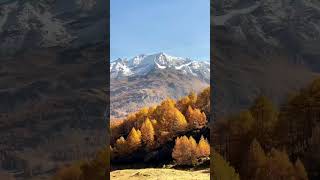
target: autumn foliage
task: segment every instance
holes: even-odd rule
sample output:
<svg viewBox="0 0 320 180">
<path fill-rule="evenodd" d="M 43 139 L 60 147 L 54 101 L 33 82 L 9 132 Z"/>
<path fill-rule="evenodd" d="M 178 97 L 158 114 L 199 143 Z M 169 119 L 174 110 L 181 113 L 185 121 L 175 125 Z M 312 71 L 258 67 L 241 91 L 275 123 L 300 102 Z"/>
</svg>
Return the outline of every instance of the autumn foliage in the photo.
<svg viewBox="0 0 320 180">
<path fill-rule="evenodd" d="M 143 143 L 148 147 L 146 148 L 152 148 L 153 144 L 154 146 L 155 131 L 152 123 L 149 118 L 146 118 L 146 119 L 142 125 L 141 128 L 142 139 Z"/>
<path fill-rule="evenodd" d="M 189 130 L 202 128 L 207 125 L 207 118 L 204 112 L 198 108 L 205 109 L 208 96 L 209 88 L 207 88 L 205 93 L 201 92 L 199 97 L 193 92 L 177 101 L 169 98 L 160 103 L 158 106 L 146 107 L 141 109 L 135 113 L 129 114 L 121 123 L 117 122 L 111 125 L 111 143 L 113 150 L 113 157 L 127 155 L 139 149 L 151 150 L 160 146 L 168 141 L 173 140 L 177 134 Z"/>
<path fill-rule="evenodd" d="M 184 165 L 193 165 L 197 163 L 197 159 L 201 157 L 209 157 L 210 153 L 210 146 L 207 140 L 202 136 L 198 144 L 192 136 L 188 137 L 184 136 L 183 137 L 179 137 L 176 139 L 174 148 L 172 153 L 172 157 L 176 160 L 177 164 Z"/>
<path fill-rule="evenodd" d="M 213 159 L 212 163 L 210 165 L 210 169 L 211 177 L 213 177 L 213 179 L 222 180 L 240 180 L 239 174 L 236 171 L 230 164 L 230 163 L 225 160 L 218 152 L 214 151 L 213 151 L 212 155 Z"/>
<path fill-rule="evenodd" d="M 288 97 L 284 103 L 278 108 L 265 96 L 260 96 L 256 98 L 251 107 L 237 114 L 234 114 L 217 120 L 214 125 L 212 130 L 212 134 L 214 141 L 214 145 L 218 151 L 229 164 L 239 175 L 241 179 L 256 180 L 265 180 L 272 179 L 279 180 L 283 179 L 304 180 L 316 178 L 319 171 L 320 159 L 319 153 L 320 149 L 319 143 L 320 141 L 320 125 L 318 122 L 319 117 L 320 83 L 319 79 L 306 88 Z"/>
<path fill-rule="evenodd" d="M 139 131 L 135 130 L 135 128 L 132 128 L 132 129 L 129 134 L 127 138 L 128 147 L 132 150 L 135 150 L 139 148 L 141 144 L 141 134 L 139 130 L 137 130 Z"/>
<path fill-rule="evenodd" d="M 210 144 L 209 144 L 207 139 L 205 139 L 202 135 L 198 144 L 197 151 L 197 156 L 200 157 L 209 157 L 210 155 Z"/>
<path fill-rule="evenodd" d="M 206 116 L 204 112 L 202 112 L 198 109 L 194 109 L 190 106 L 189 106 L 186 112 L 186 117 L 190 128 L 192 129 L 196 128 L 200 128 L 204 126 L 207 122 Z"/>
<path fill-rule="evenodd" d="M 209 88 L 198 95 L 193 92 L 177 101 L 169 98 L 165 100 L 157 106 L 147 107 L 142 108 L 135 113 L 129 114 L 125 119 L 110 123 L 111 136 L 110 141 L 110 146 L 97 154 L 93 160 L 80 162 L 63 168 L 59 170 L 54 177 L 55 180 L 74 180 L 97 179 L 107 179 L 108 175 L 108 166 L 110 159 L 132 155 L 137 152 L 143 150 L 148 152 L 161 146 L 168 141 L 172 141 L 181 133 L 192 130 L 194 128 L 201 128 L 207 125 L 206 116 L 204 112 L 210 106 L 204 102 L 208 102 L 208 94 Z M 208 157 L 210 154 L 210 146 L 207 139 L 202 136 L 198 144 L 192 136 L 188 138 L 185 136 L 176 139 L 176 144 L 173 151 L 172 156 L 180 164 L 195 164 L 199 158 Z"/>
<path fill-rule="evenodd" d="M 107 148 L 104 148 L 102 151 L 98 152 L 95 158 L 89 161 L 82 161 L 69 166 L 64 167 L 58 170 L 58 172 L 54 175 L 53 180 L 80 180 L 103 179 L 107 179 L 109 175 L 108 168 L 110 157 Z"/>
</svg>

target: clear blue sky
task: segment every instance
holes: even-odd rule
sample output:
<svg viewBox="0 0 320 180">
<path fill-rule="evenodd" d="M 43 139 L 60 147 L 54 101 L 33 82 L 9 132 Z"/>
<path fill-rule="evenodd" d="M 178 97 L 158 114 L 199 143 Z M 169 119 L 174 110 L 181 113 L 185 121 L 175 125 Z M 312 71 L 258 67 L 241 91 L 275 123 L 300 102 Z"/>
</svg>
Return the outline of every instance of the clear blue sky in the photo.
<svg viewBox="0 0 320 180">
<path fill-rule="evenodd" d="M 129 58 L 143 53 L 148 54 L 163 52 L 174 56 L 187 57 L 204 60 L 209 60 L 210 50 L 210 0 L 111 0 L 111 30 L 110 35 L 111 43 L 110 48 L 111 52 L 111 61 L 120 58 Z"/>
</svg>

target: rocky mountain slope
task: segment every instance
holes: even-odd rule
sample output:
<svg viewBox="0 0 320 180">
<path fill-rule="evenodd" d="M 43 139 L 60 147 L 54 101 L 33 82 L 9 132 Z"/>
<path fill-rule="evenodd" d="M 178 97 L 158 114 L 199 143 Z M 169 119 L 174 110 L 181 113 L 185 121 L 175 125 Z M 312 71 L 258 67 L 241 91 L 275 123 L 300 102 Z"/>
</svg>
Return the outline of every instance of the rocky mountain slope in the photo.
<svg viewBox="0 0 320 180">
<path fill-rule="evenodd" d="M 251 104 L 254 98 L 260 94 L 264 94 L 270 97 L 276 102 L 281 103 L 282 99 L 289 93 L 298 89 L 308 83 L 315 77 L 319 75 L 320 69 L 320 48 L 320 6 L 319 1 L 309 0 L 217 0 L 212 3 L 211 28 L 214 35 L 212 40 L 214 67 L 214 79 L 216 86 L 215 98 L 217 103 L 216 108 L 218 114 L 222 114 L 241 110 Z"/>
<path fill-rule="evenodd" d="M 168 55 L 164 53 L 156 53 L 158 54 L 146 55 L 140 55 L 130 59 L 118 59 L 112 62 L 110 66 L 111 78 L 110 94 L 111 96 L 111 118 L 122 118 L 130 112 L 134 112 L 139 108 L 156 104 L 168 97 L 176 99 L 186 95 L 191 91 L 199 92 L 209 85 L 210 77 L 210 63 L 206 61 L 197 61 L 186 58 L 181 58 Z"/>
<path fill-rule="evenodd" d="M 106 8 L 106 2 L 101 0 L 71 0 L 67 1 L 61 0 L 8 0 L 6 1 L 0 1 L 0 45 L 1 55 L 5 55 L 17 53 L 22 50 L 32 49 L 42 47 L 54 47 L 58 46 L 67 48 L 72 47 L 77 47 L 91 43 L 95 43 L 104 40 L 106 29 L 105 24 Z"/>
<path fill-rule="evenodd" d="M 107 44 L 106 34 L 108 26 L 108 5 L 106 1 L 96 0 L 85 1 L 81 0 L 9 0 L 0 2 L 0 130 L 0 159 L 1 171 L 9 173 L 17 179 L 51 179 L 50 175 L 54 173 L 56 169 L 68 163 L 93 157 L 95 153 L 106 144 L 106 120 L 104 116 L 107 104 L 106 93 L 107 76 L 105 72 Z"/>
</svg>

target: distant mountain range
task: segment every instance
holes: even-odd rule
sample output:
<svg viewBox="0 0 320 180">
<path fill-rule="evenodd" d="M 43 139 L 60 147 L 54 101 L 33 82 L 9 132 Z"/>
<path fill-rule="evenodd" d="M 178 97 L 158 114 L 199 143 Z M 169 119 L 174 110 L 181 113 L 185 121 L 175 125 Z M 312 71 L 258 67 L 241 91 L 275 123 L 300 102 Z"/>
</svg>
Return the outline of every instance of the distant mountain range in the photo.
<svg viewBox="0 0 320 180">
<path fill-rule="evenodd" d="M 122 118 L 130 112 L 133 112 L 142 107 L 158 103 L 168 97 L 176 99 L 187 94 L 191 91 L 197 92 L 208 86 L 209 86 L 210 76 L 210 63 L 207 61 L 198 61 L 187 58 L 175 57 L 161 52 L 159 53 L 148 55 L 141 55 L 128 59 L 118 59 L 111 62 L 110 70 L 111 74 L 111 118 Z"/>
<path fill-rule="evenodd" d="M 111 78 L 115 78 L 139 76 L 144 76 L 154 70 L 169 69 L 173 71 L 178 71 L 186 75 L 194 76 L 205 81 L 209 82 L 210 78 L 210 63 L 207 61 L 200 61 L 192 60 L 188 58 L 174 57 L 162 52 L 156 54 L 146 55 L 142 54 L 134 57 L 128 60 L 119 58 L 111 63 L 110 70 L 111 74 Z"/>
<path fill-rule="evenodd" d="M 319 77 L 320 69 L 320 2 L 317 0 L 214 0 L 211 9 L 211 29 L 213 33 L 212 50 L 213 54 L 214 64 L 215 98 L 216 102 L 215 107 L 218 114 L 228 114 L 248 107 L 258 95 L 264 94 L 269 97 L 279 105 L 288 94 L 293 92 L 304 86 L 316 77 Z"/>
</svg>

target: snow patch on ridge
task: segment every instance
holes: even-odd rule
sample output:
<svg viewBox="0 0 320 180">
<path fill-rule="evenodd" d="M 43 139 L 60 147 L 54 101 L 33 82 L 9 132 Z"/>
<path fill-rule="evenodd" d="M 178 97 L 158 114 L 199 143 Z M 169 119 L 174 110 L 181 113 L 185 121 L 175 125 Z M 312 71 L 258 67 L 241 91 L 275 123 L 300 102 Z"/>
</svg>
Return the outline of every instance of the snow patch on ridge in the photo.
<svg viewBox="0 0 320 180">
<path fill-rule="evenodd" d="M 197 77 L 202 78 L 206 80 L 210 80 L 210 63 L 205 61 L 196 61 L 186 58 L 176 57 L 168 55 L 164 53 L 156 53 L 158 54 L 144 55 L 140 55 L 128 60 L 124 59 L 119 59 L 112 62 L 110 67 L 111 77 L 116 78 L 131 76 L 140 76 L 145 75 L 154 70 L 157 69 L 161 70 L 166 69 L 182 72 L 183 74 Z"/>
</svg>

